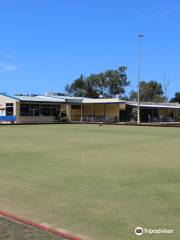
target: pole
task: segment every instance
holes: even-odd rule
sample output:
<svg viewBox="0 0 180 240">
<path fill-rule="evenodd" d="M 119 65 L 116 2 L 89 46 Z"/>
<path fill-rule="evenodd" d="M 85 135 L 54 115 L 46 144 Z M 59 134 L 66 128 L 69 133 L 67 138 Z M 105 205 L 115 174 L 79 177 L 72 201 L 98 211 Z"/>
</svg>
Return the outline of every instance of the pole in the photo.
<svg viewBox="0 0 180 240">
<path fill-rule="evenodd" d="M 104 104 L 104 123 L 106 119 L 106 104 Z"/>
<path fill-rule="evenodd" d="M 92 122 L 94 122 L 94 104 L 92 102 Z"/>
<path fill-rule="evenodd" d="M 82 102 L 81 105 L 81 120 L 80 118 L 81 124 L 83 122 L 82 109 Z"/>
<path fill-rule="evenodd" d="M 138 37 L 138 41 L 139 39 L 138 44 L 138 96 L 137 111 L 137 123 L 139 126 L 140 122 L 140 89 L 141 73 L 141 40 L 144 36 L 144 34 L 139 34 Z"/>
<path fill-rule="evenodd" d="M 169 83 L 169 79 L 166 79 L 166 74 L 164 71 L 164 94 L 166 99 L 164 100 L 167 102 L 168 102 L 167 91 L 168 91 Z"/>
</svg>

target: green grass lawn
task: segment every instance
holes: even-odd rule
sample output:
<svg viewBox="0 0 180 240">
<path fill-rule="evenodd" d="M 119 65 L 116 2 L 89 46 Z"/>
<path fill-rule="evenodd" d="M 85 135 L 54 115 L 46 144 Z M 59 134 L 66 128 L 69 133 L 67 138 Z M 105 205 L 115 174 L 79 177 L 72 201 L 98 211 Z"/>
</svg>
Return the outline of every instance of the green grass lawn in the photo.
<svg viewBox="0 0 180 240">
<path fill-rule="evenodd" d="M 14 221 L 8 219 L 0 216 L 0 239 L 3 240 L 65 240 L 65 238 L 61 238 L 56 236 L 55 235 L 48 232 L 42 231 L 36 228 L 34 228 L 30 226 L 24 225 Z"/>
<path fill-rule="evenodd" d="M 180 128 L 131 127 L 123 126 L 71 125 L 37 125 L 33 126 L 0 126 L 0 210 L 8 211 L 39 223 L 45 223 L 61 229 L 65 229 L 86 239 L 95 240 L 127 240 L 138 239 L 134 232 L 135 227 L 140 226 L 146 228 L 167 228 L 174 229 L 174 233 L 169 235 L 151 235 L 145 234 L 139 239 L 180 239 Z"/>
</svg>

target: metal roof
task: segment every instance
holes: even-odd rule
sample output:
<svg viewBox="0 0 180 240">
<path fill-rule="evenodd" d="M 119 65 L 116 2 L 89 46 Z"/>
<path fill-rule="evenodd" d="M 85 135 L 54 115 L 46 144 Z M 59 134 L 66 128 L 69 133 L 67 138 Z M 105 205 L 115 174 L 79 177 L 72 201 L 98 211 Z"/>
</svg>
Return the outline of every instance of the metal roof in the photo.
<svg viewBox="0 0 180 240">
<path fill-rule="evenodd" d="M 81 103 L 86 100 L 88 100 L 94 102 L 99 102 L 99 100 L 102 101 L 102 99 L 93 99 L 81 97 L 62 96 L 57 96 L 39 95 L 20 95 L 12 96 L 2 93 L 0 93 L 0 95 L 6 96 L 6 97 L 17 100 L 17 101 L 28 102 L 49 102 L 66 103 Z"/>
<path fill-rule="evenodd" d="M 136 106 L 137 108 L 138 103 L 133 101 L 125 101 L 118 98 L 97 98 L 97 99 L 81 97 L 61 96 L 54 96 L 40 95 L 28 96 L 22 95 L 12 96 L 8 95 L 5 93 L 0 93 L 1 96 L 4 96 L 15 100 L 19 102 L 19 101 L 24 102 L 36 102 L 55 103 L 67 103 L 76 104 L 80 103 L 93 104 L 93 103 L 100 104 L 105 104 L 120 103 L 124 103 L 127 105 L 132 106 Z M 145 102 L 141 102 L 140 105 L 140 107 L 155 108 L 163 108 L 180 109 L 180 104 L 176 103 L 161 103 Z"/>
<path fill-rule="evenodd" d="M 17 96 L 17 97 L 20 101 L 27 102 L 56 102 L 58 103 L 61 102 L 59 103 L 64 102 L 66 101 L 63 99 L 58 99 L 51 97 L 43 96 L 40 95 L 36 96 Z"/>
<path fill-rule="evenodd" d="M 51 95 L 53 96 L 46 95 L 44 96 L 49 97 L 61 99 L 72 99 L 81 100 L 84 98 L 82 97 L 77 97 L 67 96 L 63 96 L 53 95 L 55 96 Z"/>
<path fill-rule="evenodd" d="M 9 95 L 5 93 L 0 93 L 0 96 L 2 96 L 13 99 L 14 100 L 19 101 L 19 99 L 17 97 Z"/>
<path fill-rule="evenodd" d="M 50 97 L 54 98 L 59 99 L 63 99 L 68 103 L 82 103 L 83 99 L 87 99 L 83 97 L 79 97 L 65 96 L 61 96 L 55 95 Z M 48 95 L 45 96 L 49 97 Z"/>
<path fill-rule="evenodd" d="M 87 99 L 83 99 L 83 103 L 102 103 L 103 104 L 108 103 L 106 104 L 115 103 L 125 103 L 125 101 L 123 100 L 121 100 L 117 98 L 101 98 L 97 99 L 85 98 Z"/>
<path fill-rule="evenodd" d="M 180 109 L 180 104 L 176 103 L 159 103 L 145 102 L 141 102 L 140 105 L 140 107 L 155 108 L 163 108 L 176 109 Z M 137 102 L 132 102 L 126 101 L 126 104 L 132 106 L 136 106 L 137 108 L 138 104 Z"/>
</svg>

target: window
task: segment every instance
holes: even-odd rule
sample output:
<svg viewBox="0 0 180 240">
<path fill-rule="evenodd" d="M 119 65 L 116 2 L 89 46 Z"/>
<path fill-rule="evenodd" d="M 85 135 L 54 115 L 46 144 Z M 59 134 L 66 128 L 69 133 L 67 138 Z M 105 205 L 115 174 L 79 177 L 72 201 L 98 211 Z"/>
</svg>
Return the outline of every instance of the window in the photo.
<svg viewBox="0 0 180 240">
<path fill-rule="evenodd" d="M 20 104 L 20 116 L 31 116 L 30 113 L 30 104 Z"/>
<path fill-rule="evenodd" d="M 40 115 L 45 116 L 51 116 L 52 115 L 51 112 L 51 107 L 47 107 L 43 106 L 41 107 L 40 108 Z"/>
<path fill-rule="evenodd" d="M 52 105 L 52 116 L 58 116 L 60 112 L 61 108 L 61 105 Z"/>
<path fill-rule="evenodd" d="M 13 107 L 13 103 L 6 103 L 6 107 Z"/>
<path fill-rule="evenodd" d="M 22 104 L 24 103 L 20 104 L 20 116 L 58 116 L 56 115 L 60 112 L 61 106 L 62 105 L 52 104 Z"/>
<path fill-rule="evenodd" d="M 13 105 L 13 103 L 6 103 L 6 116 L 13 116 L 14 103 Z"/>
<path fill-rule="evenodd" d="M 73 105 L 72 104 L 71 109 L 81 109 L 81 105 Z"/>
</svg>

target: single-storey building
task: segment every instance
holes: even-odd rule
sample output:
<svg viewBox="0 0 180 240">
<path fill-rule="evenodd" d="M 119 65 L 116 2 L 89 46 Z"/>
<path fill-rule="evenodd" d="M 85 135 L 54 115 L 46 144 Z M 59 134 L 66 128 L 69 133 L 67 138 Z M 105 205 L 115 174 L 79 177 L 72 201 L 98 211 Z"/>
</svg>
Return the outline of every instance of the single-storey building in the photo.
<svg viewBox="0 0 180 240">
<path fill-rule="evenodd" d="M 75 97 L 52 95 L 20 95 L 12 96 L 5 94 L 0 94 L 0 122 L 2 123 L 6 122 L 21 123 L 49 123 L 66 121 L 71 122 L 135 122 L 137 117 L 137 102 L 131 102 L 119 99 L 120 98 L 102 98 L 96 99 L 79 97 Z M 172 103 L 140 103 L 140 110 L 141 122 L 180 122 L 180 104 Z"/>
<path fill-rule="evenodd" d="M 145 123 L 150 122 L 180 122 L 180 104 L 176 103 L 157 103 L 145 102 L 141 102 L 140 105 L 140 112 L 141 122 Z M 124 121 L 131 121 L 133 118 L 133 113 L 137 108 L 138 105 L 137 102 L 126 102 L 126 108 L 124 117 L 125 117 Z M 123 112 L 121 112 L 121 119 L 123 122 Z"/>
</svg>

